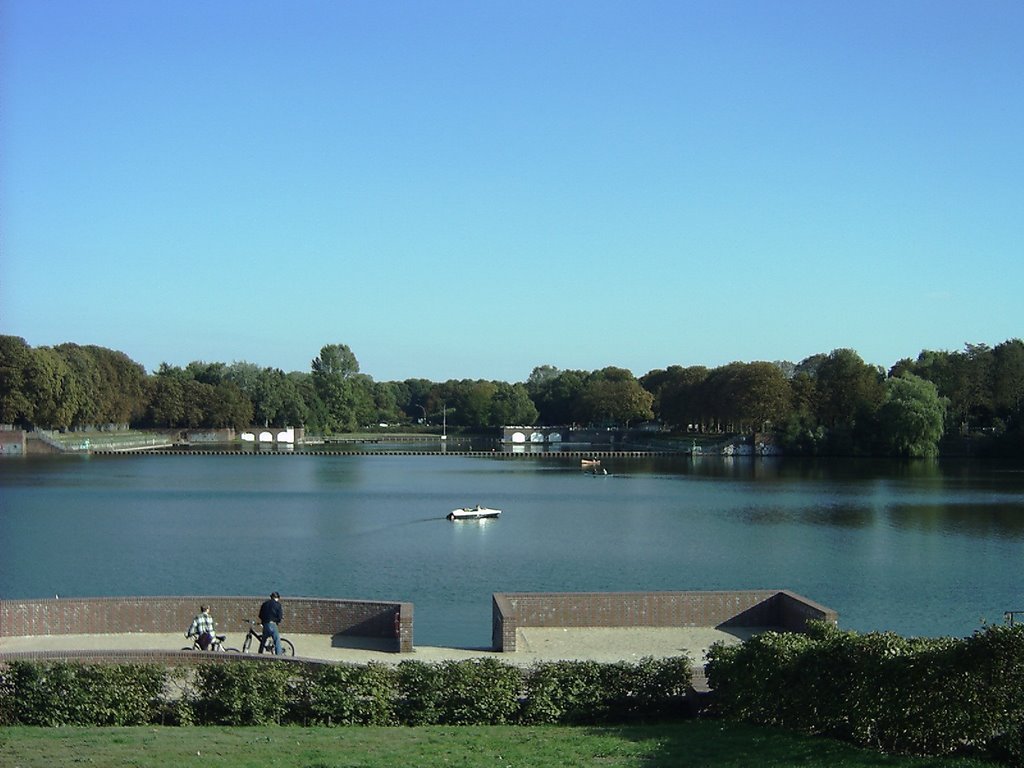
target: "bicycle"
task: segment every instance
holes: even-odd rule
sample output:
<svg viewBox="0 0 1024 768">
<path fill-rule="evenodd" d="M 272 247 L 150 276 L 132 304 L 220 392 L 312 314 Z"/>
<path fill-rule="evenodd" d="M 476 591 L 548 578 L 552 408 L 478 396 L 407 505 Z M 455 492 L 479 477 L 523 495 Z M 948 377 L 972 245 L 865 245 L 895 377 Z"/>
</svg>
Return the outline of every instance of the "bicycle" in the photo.
<svg viewBox="0 0 1024 768">
<path fill-rule="evenodd" d="M 184 647 L 180 650 L 202 650 L 218 652 L 225 652 L 238 653 L 238 648 L 225 647 L 226 635 L 214 635 L 214 639 L 206 649 L 203 649 L 200 644 L 198 635 L 186 635 L 186 638 L 192 637 L 193 641 L 193 645 Z"/>
<path fill-rule="evenodd" d="M 249 627 L 247 634 L 243 642 L 242 652 L 247 653 L 253 645 L 255 639 L 257 652 L 274 654 L 274 644 L 273 637 L 256 631 L 258 625 L 262 630 L 262 623 L 257 620 L 245 620 Z M 286 638 L 280 637 L 281 656 L 295 656 L 294 644 Z"/>
</svg>

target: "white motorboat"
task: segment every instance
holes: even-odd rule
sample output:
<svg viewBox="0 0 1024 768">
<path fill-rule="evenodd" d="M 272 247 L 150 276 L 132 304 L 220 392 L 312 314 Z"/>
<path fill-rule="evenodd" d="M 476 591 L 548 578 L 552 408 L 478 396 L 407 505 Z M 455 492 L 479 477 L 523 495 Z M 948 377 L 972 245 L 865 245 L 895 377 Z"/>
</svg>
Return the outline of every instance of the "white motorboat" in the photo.
<svg viewBox="0 0 1024 768">
<path fill-rule="evenodd" d="M 453 510 L 447 515 L 447 519 L 451 521 L 462 520 L 470 520 L 496 518 L 500 516 L 501 510 L 485 507 L 478 504 L 472 507 L 466 507 Z"/>
</svg>

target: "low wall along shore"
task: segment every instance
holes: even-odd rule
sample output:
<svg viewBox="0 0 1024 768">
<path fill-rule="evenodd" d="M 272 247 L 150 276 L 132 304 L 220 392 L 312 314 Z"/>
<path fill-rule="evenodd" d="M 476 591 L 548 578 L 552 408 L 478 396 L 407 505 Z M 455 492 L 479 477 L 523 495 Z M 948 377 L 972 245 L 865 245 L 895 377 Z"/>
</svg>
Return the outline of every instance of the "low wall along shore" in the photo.
<svg viewBox="0 0 1024 768">
<path fill-rule="evenodd" d="M 516 652 L 519 630 L 533 628 L 699 628 L 804 631 L 809 619 L 837 623 L 837 612 L 784 589 L 735 591 L 555 593 L 495 593 L 492 597 L 492 652 Z M 264 597 L 223 597 L 181 596 L 173 597 L 118 597 L 30 600 L 0 600 L 0 638 L 143 633 L 184 633 L 202 604 L 209 604 L 218 631 L 237 637 L 248 632 L 247 619 L 255 619 Z M 400 653 L 413 653 L 413 604 L 409 602 L 287 597 L 282 600 L 285 613 L 283 633 L 384 640 Z"/>
<path fill-rule="evenodd" d="M 557 593 L 494 593 L 492 609 L 492 645 L 495 650 L 516 651 L 517 630 L 531 627 L 558 628 L 608 627 L 663 627 L 768 628 L 799 632 L 805 631 L 808 619 L 837 623 L 838 613 L 787 590 L 736 591 Z"/>
<path fill-rule="evenodd" d="M 28 601 L 0 600 L 0 636 L 22 636 L 79 634 L 164 633 L 185 631 L 203 603 L 210 606 L 218 632 L 244 635 L 248 628 L 247 619 L 256 619 L 259 608 L 265 597 L 121 597 L 54 599 Z M 285 617 L 282 627 L 284 633 L 337 635 L 396 640 L 396 652 L 413 651 L 413 606 L 406 602 L 346 600 L 297 597 L 281 599 Z"/>
</svg>

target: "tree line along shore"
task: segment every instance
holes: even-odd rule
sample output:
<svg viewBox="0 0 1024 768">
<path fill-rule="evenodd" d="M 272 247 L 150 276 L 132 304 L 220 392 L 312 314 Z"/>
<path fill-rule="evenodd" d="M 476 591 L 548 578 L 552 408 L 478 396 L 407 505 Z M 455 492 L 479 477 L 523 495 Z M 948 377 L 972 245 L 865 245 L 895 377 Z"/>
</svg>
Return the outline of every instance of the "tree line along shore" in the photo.
<svg viewBox="0 0 1024 768">
<path fill-rule="evenodd" d="M 151 374 L 121 351 L 72 343 L 31 348 L 21 337 L 0 335 L 0 424 L 65 431 L 117 427 L 160 430 L 303 426 L 307 434 L 329 435 L 368 429 L 451 429 L 486 433 L 510 424 L 550 424 L 627 428 L 642 425 L 673 434 L 772 433 L 777 446 L 787 454 L 929 457 L 970 444 L 972 453 L 993 456 L 1024 456 L 1024 342 L 1015 338 L 995 345 L 969 344 L 959 351 L 925 351 L 897 362 L 890 370 L 866 363 L 855 350 L 842 348 L 794 362 L 735 362 L 717 367 L 671 365 L 639 375 L 613 365 L 590 372 L 538 365 L 524 382 L 462 379 L 437 382 L 419 378 L 380 382 L 360 371 L 356 356 L 346 344 L 325 344 L 306 371 L 288 371 L 247 362 L 192 362 L 182 368 L 164 363 Z"/>
</svg>

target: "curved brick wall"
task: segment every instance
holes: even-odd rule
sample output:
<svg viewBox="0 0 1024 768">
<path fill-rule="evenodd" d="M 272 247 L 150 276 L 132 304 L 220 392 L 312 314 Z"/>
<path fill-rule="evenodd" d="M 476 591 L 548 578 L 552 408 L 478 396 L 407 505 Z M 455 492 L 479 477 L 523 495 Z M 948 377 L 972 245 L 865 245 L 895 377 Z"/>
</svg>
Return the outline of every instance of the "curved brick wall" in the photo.
<svg viewBox="0 0 1024 768">
<path fill-rule="evenodd" d="M 796 631 L 804 630 L 809 619 L 837 622 L 838 613 L 787 590 L 747 590 L 737 591 L 555 593 L 494 593 L 492 605 L 492 645 L 495 650 L 516 651 L 516 629 L 530 627 L 768 627 Z"/>
<path fill-rule="evenodd" d="M 177 596 L 173 597 L 119 597 L 0 601 L 0 636 L 127 633 L 135 632 L 156 633 L 185 632 L 202 603 L 210 605 L 218 631 L 237 634 L 247 632 L 246 619 L 255 619 L 264 597 L 211 597 Z M 283 632 L 302 634 L 346 635 L 363 637 L 396 639 L 397 650 L 408 652 L 413 650 L 413 607 L 411 603 L 392 601 L 369 601 L 295 597 L 281 599 L 284 611 Z M 396 613 L 400 619 L 396 628 Z"/>
</svg>

